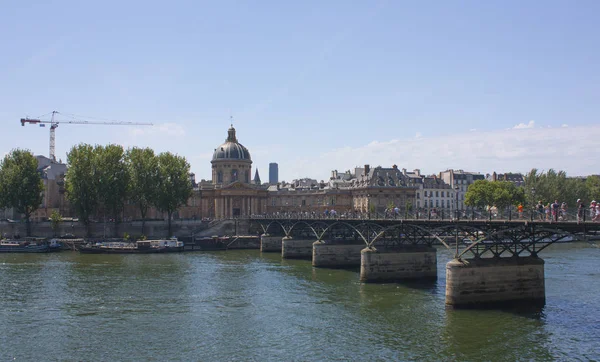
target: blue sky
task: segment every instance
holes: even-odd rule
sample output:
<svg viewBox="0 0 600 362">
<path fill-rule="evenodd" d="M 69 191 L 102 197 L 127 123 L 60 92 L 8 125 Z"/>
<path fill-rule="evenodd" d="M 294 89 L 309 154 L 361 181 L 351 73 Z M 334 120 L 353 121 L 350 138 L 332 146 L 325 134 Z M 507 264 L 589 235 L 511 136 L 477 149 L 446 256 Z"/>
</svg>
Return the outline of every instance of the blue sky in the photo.
<svg viewBox="0 0 600 362">
<path fill-rule="evenodd" d="M 600 30 L 597 24 L 600 1 L 417 1 L 302 1 L 142 1 L 2 1 L 0 15 L 0 119 L 3 126 L 0 156 L 15 147 L 27 148 L 38 154 L 48 153 L 48 129 L 19 125 L 20 117 L 35 117 L 55 110 L 95 118 L 154 123 L 153 127 L 90 126 L 63 125 L 56 131 L 57 155 L 64 160 L 67 151 L 78 142 L 154 147 L 157 151 L 170 151 L 186 156 L 198 178 L 210 178 L 210 157 L 214 148 L 224 141 L 231 114 L 241 143 L 248 147 L 265 181 L 269 162 L 279 162 L 280 179 L 289 180 L 300 177 L 327 178 L 331 169 L 345 170 L 364 164 L 418 168 L 428 174 L 455 167 L 483 173 L 555 168 L 576 175 L 598 173 L 600 90 Z"/>
</svg>

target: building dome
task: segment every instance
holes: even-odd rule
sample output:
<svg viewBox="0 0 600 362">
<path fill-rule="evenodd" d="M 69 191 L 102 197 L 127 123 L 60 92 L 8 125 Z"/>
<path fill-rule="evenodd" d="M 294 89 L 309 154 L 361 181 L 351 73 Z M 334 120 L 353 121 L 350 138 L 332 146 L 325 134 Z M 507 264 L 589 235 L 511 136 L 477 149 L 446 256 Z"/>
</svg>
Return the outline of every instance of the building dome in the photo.
<svg viewBox="0 0 600 362">
<path fill-rule="evenodd" d="M 231 126 L 228 131 L 228 136 L 225 142 L 221 145 L 215 149 L 213 156 L 212 161 L 227 160 L 242 160 L 251 161 L 251 158 L 248 149 L 238 142 L 236 136 L 235 132 L 235 128 Z"/>
</svg>

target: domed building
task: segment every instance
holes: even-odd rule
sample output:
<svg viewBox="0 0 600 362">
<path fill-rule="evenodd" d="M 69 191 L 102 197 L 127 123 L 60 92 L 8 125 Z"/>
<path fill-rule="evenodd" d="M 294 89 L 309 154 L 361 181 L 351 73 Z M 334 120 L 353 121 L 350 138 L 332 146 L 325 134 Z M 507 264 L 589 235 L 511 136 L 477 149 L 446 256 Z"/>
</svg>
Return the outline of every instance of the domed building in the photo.
<svg viewBox="0 0 600 362">
<path fill-rule="evenodd" d="M 228 131 L 228 136 L 225 142 L 214 150 L 212 161 L 212 183 L 221 185 L 223 184 L 227 185 L 233 182 L 241 182 L 249 185 L 251 178 L 251 169 L 252 161 L 248 149 L 237 141 L 235 129 L 232 124 Z"/>
<path fill-rule="evenodd" d="M 201 214 L 216 218 L 227 218 L 264 213 L 266 209 L 267 189 L 252 180 L 252 159 L 247 148 L 238 142 L 233 124 L 228 130 L 228 135 L 224 143 L 215 148 L 211 162 L 212 166 L 212 180 L 211 185 L 201 185 L 199 190 L 201 194 L 200 198 L 204 201 Z M 257 172 L 255 179 L 260 180 Z"/>
</svg>

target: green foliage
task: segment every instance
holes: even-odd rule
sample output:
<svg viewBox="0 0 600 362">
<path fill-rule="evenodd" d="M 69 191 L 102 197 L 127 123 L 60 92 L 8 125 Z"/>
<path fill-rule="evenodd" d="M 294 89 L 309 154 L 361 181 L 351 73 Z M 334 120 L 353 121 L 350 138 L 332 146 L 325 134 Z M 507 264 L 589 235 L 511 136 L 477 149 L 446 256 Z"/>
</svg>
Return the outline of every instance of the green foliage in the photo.
<svg viewBox="0 0 600 362">
<path fill-rule="evenodd" d="M 100 173 L 95 162 L 95 154 L 94 149 L 91 145 L 85 144 L 81 144 L 73 147 L 67 155 L 68 168 L 65 177 L 65 186 L 68 199 L 80 220 L 88 228 L 88 237 L 90 233 L 89 227 L 91 216 L 96 213 L 99 203 L 99 195 L 97 181 L 98 174 Z"/>
<path fill-rule="evenodd" d="M 469 187 L 465 195 L 465 205 L 475 207 L 495 206 L 498 208 L 502 209 L 512 205 L 516 206 L 517 205 L 524 202 L 525 198 L 524 189 L 516 187 L 513 183 L 506 181 L 496 181 L 492 182 L 485 180 L 477 180 L 471 185 Z"/>
<path fill-rule="evenodd" d="M 37 170 L 38 164 L 36 159 L 31 152 L 27 150 L 15 149 L 5 156 L 0 165 L 0 208 L 13 208 L 19 213 L 24 215 L 27 225 L 27 236 L 31 235 L 30 217 L 33 212 L 38 209 L 42 201 L 44 186 L 40 174 Z"/>
<path fill-rule="evenodd" d="M 117 224 L 120 219 L 125 201 L 127 197 L 128 187 L 130 179 L 127 166 L 125 162 L 125 153 L 122 146 L 113 144 L 105 146 L 96 146 L 94 149 L 94 163 L 96 174 L 96 185 L 99 201 L 107 216 L 112 217 Z"/>
<path fill-rule="evenodd" d="M 123 239 L 126 241 L 128 241 L 130 238 L 130 236 L 126 231 L 123 235 Z"/>
<path fill-rule="evenodd" d="M 152 149 L 147 148 L 143 149 L 139 148 L 132 148 L 127 151 L 126 158 L 126 162 L 130 177 L 129 190 L 129 199 L 138 206 L 142 217 L 142 232 L 143 234 L 146 215 L 149 208 L 153 203 L 156 193 L 158 182 L 158 160 Z"/>
<path fill-rule="evenodd" d="M 88 236 L 91 216 L 97 214 L 100 208 L 104 211 L 103 216 L 112 217 L 118 224 L 126 200 L 129 182 L 129 174 L 125 162 L 125 153 L 122 147 L 118 145 L 97 146 L 93 147 L 87 144 L 81 144 L 73 147 L 67 156 L 68 169 L 65 177 L 67 196 L 80 220 L 88 227 Z"/>
<path fill-rule="evenodd" d="M 548 170 L 546 173 L 540 172 L 536 169 L 532 169 L 525 177 L 524 192 L 530 206 L 535 205 L 539 200 L 546 204 L 555 200 L 559 200 L 559 202 L 565 202 L 569 205 L 575 205 L 577 199 L 589 201 L 596 198 L 594 195 L 594 189 L 597 196 L 600 188 L 600 177 L 596 176 L 590 176 L 586 180 L 579 178 L 568 178 L 564 171 L 556 171 L 552 169 Z M 597 189 L 593 186 L 598 184 Z"/>
<path fill-rule="evenodd" d="M 173 212 L 177 210 L 180 206 L 185 205 L 192 193 L 192 187 L 189 175 L 190 168 L 189 164 L 184 157 L 177 156 L 169 152 L 165 152 L 158 155 L 157 159 L 158 171 L 156 188 L 154 202 L 154 206 L 159 210 L 168 214 L 168 221 L 169 235 L 171 235 L 171 219 Z"/>
<path fill-rule="evenodd" d="M 60 228 L 60 224 L 62 221 L 62 217 L 58 211 L 54 210 L 51 214 L 50 218 L 51 226 L 51 227 L 56 237 L 58 233 Z"/>
<path fill-rule="evenodd" d="M 585 187 L 587 191 L 587 199 L 590 200 L 600 200 L 600 176 L 591 176 L 586 179 L 585 183 Z"/>
</svg>

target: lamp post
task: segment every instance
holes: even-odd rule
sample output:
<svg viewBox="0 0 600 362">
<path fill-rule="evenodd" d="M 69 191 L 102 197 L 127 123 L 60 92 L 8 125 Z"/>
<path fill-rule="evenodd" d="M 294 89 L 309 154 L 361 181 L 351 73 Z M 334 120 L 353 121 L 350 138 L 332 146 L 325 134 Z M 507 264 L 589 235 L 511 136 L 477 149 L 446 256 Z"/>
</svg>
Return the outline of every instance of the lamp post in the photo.
<svg viewBox="0 0 600 362">
<path fill-rule="evenodd" d="M 535 187 L 532 187 L 531 190 L 532 199 L 531 208 L 531 221 L 533 221 L 534 217 L 535 209 L 536 205 L 535 200 L 535 194 L 536 190 Z"/>
<path fill-rule="evenodd" d="M 427 204 L 428 216 L 428 220 L 431 220 L 431 213 L 430 209 L 431 205 L 430 206 L 431 198 L 431 192 L 428 197 L 425 193 L 425 201 Z"/>
<path fill-rule="evenodd" d="M 459 219 L 458 204 L 458 196 L 459 186 L 457 185 L 456 184 L 454 188 L 455 192 L 455 197 L 456 201 L 455 206 L 455 213 L 456 211 L 455 219 L 457 220 Z"/>
</svg>

